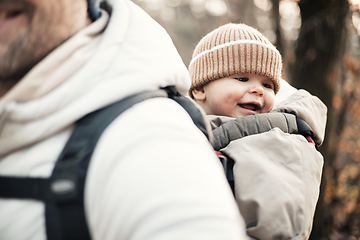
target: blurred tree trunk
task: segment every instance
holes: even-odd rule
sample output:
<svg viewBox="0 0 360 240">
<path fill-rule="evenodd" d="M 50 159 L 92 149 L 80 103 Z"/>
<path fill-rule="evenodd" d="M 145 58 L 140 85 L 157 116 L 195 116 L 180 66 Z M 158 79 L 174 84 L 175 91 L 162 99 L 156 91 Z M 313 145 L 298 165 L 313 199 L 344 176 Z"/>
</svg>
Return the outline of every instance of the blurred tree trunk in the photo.
<svg viewBox="0 0 360 240">
<path fill-rule="evenodd" d="M 276 41 L 274 44 L 279 51 L 280 53 L 283 57 L 284 58 L 285 54 L 285 49 L 283 39 L 281 35 L 280 24 L 280 19 L 279 6 L 280 0 L 272 0 L 273 7 L 272 8 L 272 13 L 275 23 L 275 29 Z M 284 61 L 282 62 L 285 62 L 285 58 Z"/>
<path fill-rule="evenodd" d="M 325 214 L 329 212 L 330 203 L 324 203 L 324 191 L 328 178 L 334 178 L 333 164 L 339 143 L 338 135 L 343 130 L 344 122 L 340 120 L 345 114 L 334 113 L 333 104 L 334 97 L 337 92 L 337 87 L 342 85 L 345 79 L 345 75 L 342 61 L 345 50 L 345 45 L 347 34 L 346 20 L 349 9 L 347 0 L 300 0 L 299 5 L 301 12 L 302 25 L 297 43 L 297 47 L 295 51 L 296 61 L 289 65 L 289 74 L 291 82 L 296 88 L 304 88 L 314 95 L 318 96 L 328 107 L 328 118 L 326 134 L 324 143 L 320 150 L 324 157 L 324 171 L 319 202 L 318 203 L 314 221 L 313 230 L 310 239 L 325 239 L 329 234 L 330 225 L 334 222 L 331 216 Z"/>
</svg>

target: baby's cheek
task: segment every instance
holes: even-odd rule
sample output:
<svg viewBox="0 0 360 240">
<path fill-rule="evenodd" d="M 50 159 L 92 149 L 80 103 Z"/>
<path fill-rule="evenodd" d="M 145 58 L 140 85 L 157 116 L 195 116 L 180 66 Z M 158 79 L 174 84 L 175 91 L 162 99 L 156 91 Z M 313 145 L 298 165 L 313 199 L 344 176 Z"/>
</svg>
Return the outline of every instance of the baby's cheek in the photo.
<svg viewBox="0 0 360 240">
<path fill-rule="evenodd" d="M 270 93 L 269 92 L 265 98 L 265 106 L 266 108 L 264 112 L 270 112 L 268 111 L 272 110 L 273 107 L 275 102 L 275 94 L 272 90 Z"/>
<path fill-rule="evenodd" d="M 272 110 L 274 104 L 272 103 L 266 103 L 263 108 L 262 108 L 260 112 L 262 113 L 266 113 L 270 111 L 271 110 Z"/>
<path fill-rule="evenodd" d="M 234 110 L 237 106 L 241 98 L 240 98 L 234 94 L 233 95 L 229 95 L 225 100 L 224 98 L 223 104 L 219 107 L 221 107 L 225 110 L 224 111 L 230 112 L 234 111 Z"/>
<path fill-rule="evenodd" d="M 227 103 L 225 104 L 233 105 L 235 104 L 236 105 L 243 96 L 243 95 L 240 94 L 236 92 L 234 92 L 227 94 L 227 95 L 224 99 L 223 101 Z"/>
<path fill-rule="evenodd" d="M 217 102 L 212 104 L 212 110 L 215 115 L 228 116 L 228 115 L 231 110 L 229 103 L 225 101 L 217 101 Z"/>
</svg>

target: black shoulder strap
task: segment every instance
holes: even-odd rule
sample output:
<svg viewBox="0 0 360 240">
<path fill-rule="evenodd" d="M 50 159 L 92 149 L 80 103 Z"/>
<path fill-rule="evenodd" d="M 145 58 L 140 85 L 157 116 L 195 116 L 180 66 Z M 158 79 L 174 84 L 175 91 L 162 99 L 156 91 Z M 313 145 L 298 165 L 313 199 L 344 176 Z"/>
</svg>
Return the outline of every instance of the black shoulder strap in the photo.
<svg viewBox="0 0 360 240">
<path fill-rule="evenodd" d="M 54 240 L 75 239 L 80 240 L 91 239 L 86 221 L 83 203 L 84 199 L 84 187 L 87 170 L 90 159 L 96 144 L 102 133 L 109 124 L 120 114 L 135 104 L 147 99 L 157 97 L 168 97 L 179 103 L 190 115 L 195 123 L 203 132 L 208 137 L 204 121 L 200 112 L 189 99 L 177 93 L 174 87 L 169 87 L 162 90 L 147 92 L 132 96 L 104 108 L 91 113 L 76 122 L 74 130 L 56 163 L 51 178 L 45 178 L 7 177 L 0 175 L 0 197 L 5 198 L 30 199 L 35 199 L 45 202 L 45 208 L 47 236 L 49 240 Z"/>
<path fill-rule="evenodd" d="M 203 118 L 203 116 L 200 111 L 194 104 L 192 101 L 179 93 L 174 86 L 170 86 L 170 87 L 163 88 L 168 94 L 168 96 L 182 106 L 188 113 L 191 117 L 194 123 L 202 132 L 206 137 L 209 141 L 209 136 L 208 132 L 206 128 L 205 122 Z"/>
<path fill-rule="evenodd" d="M 166 93 L 160 90 L 158 91 L 148 92 L 129 97 L 123 100 L 89 114 L 76 122 L 76 126 L 73 132 L 65 146 L 56 164 L 51 179 L 53 187 L 51 191 L 55 192 L 57 206 L 46 205 L 46 220 L 49 239 L 56 239 L 60 234 L 64 234 L 62 239 L 90 239 L 83 206 L 84 196 L 84 187 L 87 170 L 91 156 L 100 136 L 109 124 L 120 114 L 132 106 L 146 99 L 157 97 L 166 97 Z M 63 186 L 73 186 L 72 191 Z M 59 229 L 60 225 L 64 229 Z M 58 219 L 54 218 L 58 215 Z"/>
</svg>

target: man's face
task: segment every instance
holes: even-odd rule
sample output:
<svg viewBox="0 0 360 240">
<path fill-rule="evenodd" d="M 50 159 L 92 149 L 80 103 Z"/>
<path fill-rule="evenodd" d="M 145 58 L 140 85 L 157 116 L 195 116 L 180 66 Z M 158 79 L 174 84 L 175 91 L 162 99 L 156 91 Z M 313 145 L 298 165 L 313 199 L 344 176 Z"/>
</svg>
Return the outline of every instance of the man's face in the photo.
<svg viewBox="0 0 360 240">
<path fill-rule="evenodd" d="M 80 29 L 86 26 L 89 22 L 87 15 L 87 2 L 84 0 L 0 0 L 0 83 L 7 84 L 11 81 L 16 82 L 22 78 L 27 72 L 50 52 Z"/>
</svg>

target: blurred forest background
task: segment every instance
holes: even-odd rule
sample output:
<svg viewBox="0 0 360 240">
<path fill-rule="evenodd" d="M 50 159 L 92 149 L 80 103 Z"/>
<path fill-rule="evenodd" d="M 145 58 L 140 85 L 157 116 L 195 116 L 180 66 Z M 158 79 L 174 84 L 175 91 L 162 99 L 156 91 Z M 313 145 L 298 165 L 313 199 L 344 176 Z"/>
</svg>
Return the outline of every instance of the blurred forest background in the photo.
<svg viewBox="0 0 360 240">
<path fill-rule="evenodd" d="M 285 69 L 283 77 L 295 87 L 302 88 L 319 97 L 328 107 L 328 118 L 325 141 L 320 150 L 325 159 L 320 198 L 316 210 L 311 240 L 320 240 L 325 239 L 338 240 L 347 239 L 351 240 L 360 239 L 360 75 L 360 0 L 134 0 L 138 4 L 165 28 L 172 38 L 184 62 L 188 66 L 194 48 L 197 42 L 207 33 L 221 25 L 230 22 L 236 23 L 243 22 L 258 29 L 275 44 L 283 56 Z"/>
</svg>

